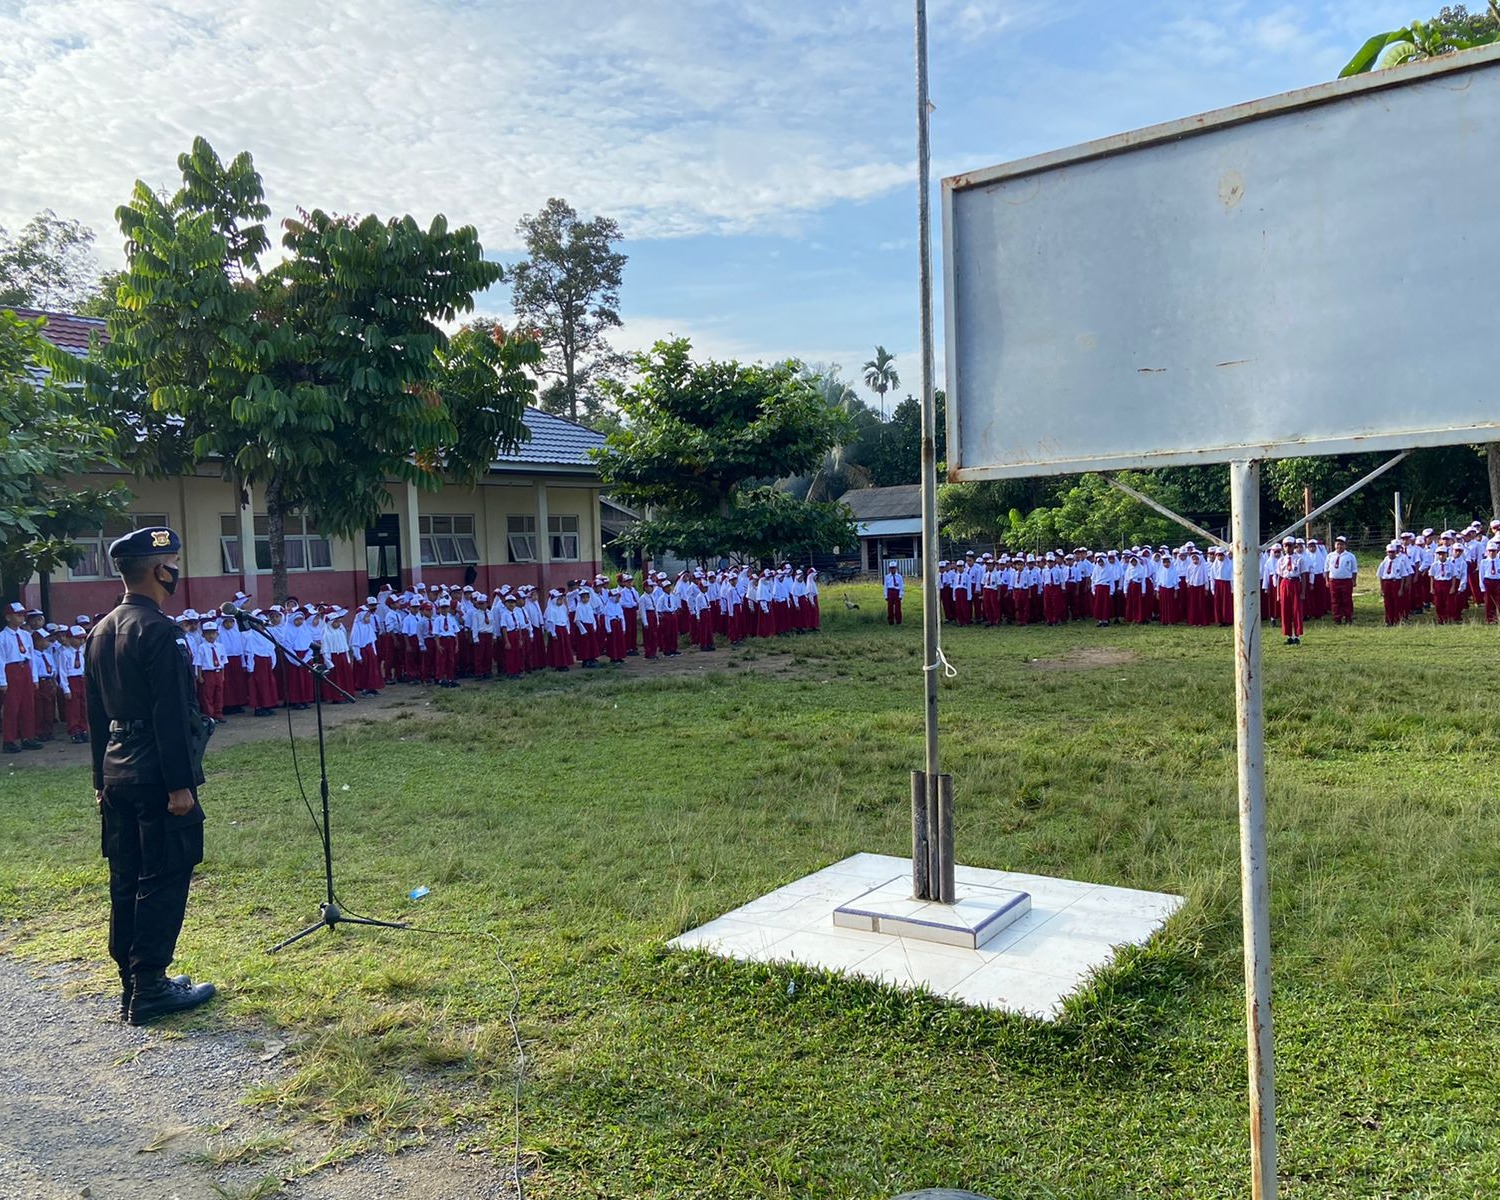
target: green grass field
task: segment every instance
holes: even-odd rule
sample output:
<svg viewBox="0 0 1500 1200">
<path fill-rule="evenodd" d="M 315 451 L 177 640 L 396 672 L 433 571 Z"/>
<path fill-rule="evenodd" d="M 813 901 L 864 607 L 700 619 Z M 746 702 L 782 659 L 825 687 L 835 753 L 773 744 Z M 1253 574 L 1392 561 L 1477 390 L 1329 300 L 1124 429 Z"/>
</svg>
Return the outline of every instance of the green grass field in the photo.
<svg viewBox="0 0 1500 1200">
<path fill-rule="evenodd" d="M 256 1100 L 392 1141 L 444 1126 L 508 1159 L 514 1055 L 504 1017 L 513 993 L 494 946 L 516 969 L 529 1057 L 521 1123 L 533 1196 L 877 1197 L 920 1186 L 962 1185 L 1000 1197 L 1243 1197 L 1248 1178 L 1231 645 L 1228 630 L 1093 627 L 948 630 L 944 645 L 960 675 L 943 684 L 944 768 L 955 776 L 959 861 L 1184 894 L 1188 905 L 1146 950 L 1130 954 L 1050 1024 L 959 1008 L 834 977 L 666 951 L 667 938 L 857 850 L 909 854 L 908 771 L 922 762 L 920 621 L 888 630 L 875 588 L 828 588 L 825 633 L 722 654 L 706 677 L 645 679 L 579 672 L 437 694 L 444 717 L 344 727 L 329 742 L 341 895 L 352 909 L 475 934 L 437 937 L 340 929 L 268 959 L 264 945 L 312 918 L 322 881 L 318 844 L 279 741 L 211 756 L 208 857 L 193 895 L 178 963 L 222 987 L 228 999 L 188 1023 L 277 1024 L 297 1047 L 293 1080 Z M 1380 627 L 1377 599 L 1362 593 L 1354 629 L 1314 624 L 1298 650 L 1265 638 L 1282 1194 L 1301 1197 L 1492 1197 L 1500 1193 L 1500 802 L 1494 628 Z M 18 954 L 95 961 L 101 992 L 112 981 L 103 946 L 105 872 L 85 773 L 30 770 L 0 777 L 0 901 Z M 306 742 L 302 766 L 314 801 L 315 761 Z"/>
</svg>

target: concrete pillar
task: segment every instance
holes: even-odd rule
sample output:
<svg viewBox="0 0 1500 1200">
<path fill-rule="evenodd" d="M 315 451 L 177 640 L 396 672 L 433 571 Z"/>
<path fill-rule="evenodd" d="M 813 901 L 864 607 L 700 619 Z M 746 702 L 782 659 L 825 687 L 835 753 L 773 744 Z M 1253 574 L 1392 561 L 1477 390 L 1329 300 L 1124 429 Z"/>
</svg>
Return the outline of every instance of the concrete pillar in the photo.
<svg viewBox="0 0 1500 1200">
<path fill-rule="evenodd" d="M 245 503 L 238 507 L 238 522 L 241 562 L 241 588 L 254 602 L 257 598 L 257 577 L 259 573 L 256 560 L 254 515 L 255 507 L 253 487 L 248 485 L 244 489 Z"/>
<path fill-rule="evenodd" d="M 410 573 L 410 582 L 414 584 L 422 581 L 422 565 L 420 548 L 419 499 L 418 490 L 415 485 L 408 483 L 405 488 L 405 508 L 402 535 L 402 554 Z"/>
<path fill-rule="evenodd" d="M 595 570 L 600 572 L 604 571 L 603 547 L 602 510 L 601 501 L 602 489 L 596 488 L 592 490 L 593 557 L 597 565 Z"/>
<path fill-rule="evenodd" d="M 551 564 L 547 486 L 545 479 L 537 479 L 534 486 L 535 498 L 537 541 L 537 584 L 544 596 L 548 587 L 547 568 Z"/>
</svg>

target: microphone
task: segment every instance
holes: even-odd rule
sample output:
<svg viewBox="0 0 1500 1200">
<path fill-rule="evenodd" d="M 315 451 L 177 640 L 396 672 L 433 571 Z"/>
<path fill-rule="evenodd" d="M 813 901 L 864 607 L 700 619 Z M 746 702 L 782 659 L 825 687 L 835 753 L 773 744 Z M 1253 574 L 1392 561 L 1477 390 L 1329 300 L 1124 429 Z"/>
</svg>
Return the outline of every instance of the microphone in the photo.
<svg viewBox="0 0 1500 1200">
<path fill-rule="evenodd" d="M 237 606 L 231 602 L 225 602 L 220 605 L 218 610 L 221 615 L 227 618 L 234 618 L 241 631 L 252 630 L 264 633 L 268 631 L 268 625 L 264 620 Z"/>
</svg>

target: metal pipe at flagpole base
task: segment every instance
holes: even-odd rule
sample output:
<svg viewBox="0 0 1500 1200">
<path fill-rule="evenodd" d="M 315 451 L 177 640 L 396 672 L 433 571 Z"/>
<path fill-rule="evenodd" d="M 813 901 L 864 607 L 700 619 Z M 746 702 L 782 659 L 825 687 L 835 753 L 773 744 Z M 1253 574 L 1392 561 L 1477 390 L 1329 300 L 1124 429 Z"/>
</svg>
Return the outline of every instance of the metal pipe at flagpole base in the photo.
<svg viewBox="0 0 1500 1200">
<path fill-rule="evenodd" d="M 932 889 L 938 902 L 950 905 L 956 902 L 956 893 L 953 815 L 953 780 L 951 775 L 943 774 L 938 777 L 936 877 L 932 880 Z"/>
<path fill-rule="evenodd" d="M 937 840 L 933 826 L 938 802 L 939 749 L 938 730 L 938 525 L 933 340 L 933 304 L 930 245 L 928 69 L 926 0 L 915 0 L 919 192 L 918 196 L 921 372 L 921 454 L 923 629 L 926 825 L 929 831 L 927 851 L 929 856 Z M 916 899 L 935 899 L 934 890 L 943 870 L 926 869 L 927 890 L 914 892 Z M 917 864 L 922 848 L 913 845 L 914 879 L 924 872 Z"/>
<path fill-rule="evenodd" d="M 931 855 L 928 838 L 928 780 L 924 771 L 914 770 L 911 774 L 911 793 L 913 856 L 913 897 L 926 898 L 930 891 Z"/>
<path fill-rule="evenodd" d="M 1236 701 L 1246 1019 L 1253 1200 L 1274 1200 L 1277 1194 L 1277 1158 L 1272 1017 L 1271 962 L 1260 615 L 1259 463 L 1237 460 L 1230 465 L 1231 516 L 1235 597 Z"/>
</svg>

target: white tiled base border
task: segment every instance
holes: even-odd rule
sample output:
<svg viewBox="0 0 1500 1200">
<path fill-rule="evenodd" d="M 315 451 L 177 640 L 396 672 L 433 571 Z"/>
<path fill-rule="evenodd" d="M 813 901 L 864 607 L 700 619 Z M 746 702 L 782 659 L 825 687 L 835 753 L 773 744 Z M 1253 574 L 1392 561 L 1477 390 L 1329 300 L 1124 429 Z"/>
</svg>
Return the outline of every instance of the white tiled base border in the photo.
<svg viewBox="0 0 1500 1200">
<path fill-rule="evenodd" d="M 934 994 L 968 1005 L 1009 1010 L 1049 1019 L 1056 1016 L 1065 997 L 1078 989 L 1092 972 L 1113 960 L 1117 946 L 1145 943 L 1182 904 L 1182 897 L 1040 876 L 959 866 L 955 876 L 961 893 L 965 887 L 1030 893 L 1031 909 L 977 949 L 834 925 L 834 910 L 897 879 L 909 879 L 910 863 L 905 859 L 862 852 L 787 885 L 669 942 L 680 949 L 700 948 L 741 961 L 796 962 L 910 989 L 923 986 Z"/>
<path fill-rule="evenodd" d="M 957 885 L 955 902 L 951 905 L 912 898 L 912 880 L 908 871 L 835 908 L 832 918 L 834 925 L 923 941 L 976 949 L 995 939 L 1004 929 L 1026 915 L 1032 904 L 1027 892 L 986 887 L 970 883 Z"/>
</svg>

